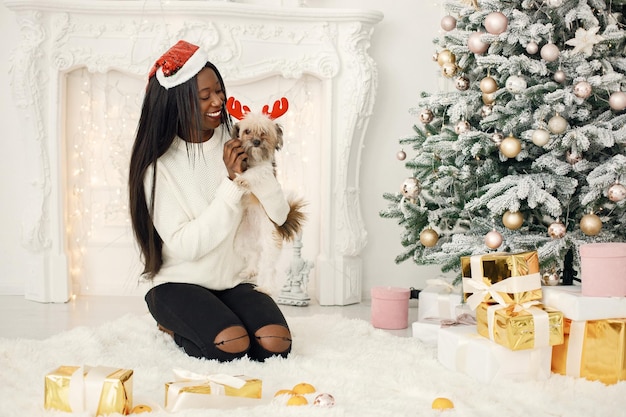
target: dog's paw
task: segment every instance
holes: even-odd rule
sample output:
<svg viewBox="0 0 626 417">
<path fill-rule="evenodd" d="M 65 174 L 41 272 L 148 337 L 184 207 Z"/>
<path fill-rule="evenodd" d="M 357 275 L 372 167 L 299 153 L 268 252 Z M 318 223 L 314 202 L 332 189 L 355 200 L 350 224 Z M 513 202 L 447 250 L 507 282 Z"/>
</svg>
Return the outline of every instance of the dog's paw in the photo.
<svg viewBox="0 0 626 417">
<path fill-rule="evenodd" d="M 258 275 L 258 271 L 255 268 L 249 267 L 239 273 L 240 277 L 247 281 L 251 281 L 252 280 Z"/>
<path fill-rule="evenodd" d="M 247 189 L 251 188 L 250 187 L 250 185 L 249 181 L 242 175 L 240 174 L 236 176 L 236 177 L 234 180 L 235 184 L 242 188 Z"/>
</svg>

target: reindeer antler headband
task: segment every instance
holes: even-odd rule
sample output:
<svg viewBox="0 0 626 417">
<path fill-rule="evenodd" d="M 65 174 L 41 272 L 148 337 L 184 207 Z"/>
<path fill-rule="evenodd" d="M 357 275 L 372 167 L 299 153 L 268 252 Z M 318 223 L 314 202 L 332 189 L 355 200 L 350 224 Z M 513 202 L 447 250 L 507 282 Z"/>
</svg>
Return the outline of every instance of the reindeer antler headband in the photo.
<svg viewBox="0 0 626 417">
<path fill-rule="evenodd" d="M 288 109 L 288 101 L 284 96 L 280 100 L 275 100 L 271 113 L 269 110 L 269 105 L 264 105 L 262 109 L 262 114 L 266 115 L 273 120 L 285 114 Z M 226 104 L 226 107 L 229 114 L 239 120 L 243 119 L 247 113 L 251 111 L 249 107 L 240 103 L 240 102 L 233 97 L 229 97 Z"/>
</svg>

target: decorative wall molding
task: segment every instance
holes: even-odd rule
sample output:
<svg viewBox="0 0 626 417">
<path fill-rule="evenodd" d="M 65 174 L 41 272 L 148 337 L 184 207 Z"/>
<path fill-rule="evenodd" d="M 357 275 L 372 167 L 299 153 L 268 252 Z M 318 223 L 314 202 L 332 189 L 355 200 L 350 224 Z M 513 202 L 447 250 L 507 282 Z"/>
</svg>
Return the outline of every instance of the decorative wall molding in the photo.
<svg viewBox="0 0 626 417">
<path fill-rule="evenodd" d="M 359 302 L 361 298 L 361 251 L 368 240 L 361 216 L 359 197 L 359 174 L 362 142 L 375 99 L 377 73 L 375 64 L 367 52 L 374 26 L 382 19 L 382 14 L 374 11 L 270 6 L 220 1 L 212 1 L 76 0 L 4 0 L 5 5 L 16 14 L 22 38 L 12 54 L 11 80 L 12 92 L 24 126 L 22 138 L 25 151 L 35 156 L 27 170 L 31 186 L 24 195 L 27 208 L 21 221 L 23 225 L 22 245 L 37 255 L 40 261 L 27 278 L 26 298 L 45 302 L 64 302 L 71 294 L 68 272 L 64 178 L 66 174 L 64 147 L 64 76 L 70 71 L 83 67 L 96 74 L 114 70 L 144 78 L 155 58 L 178 39 L 186 39 L 206 49 L 228 83 L 243 84 L 276 75 L 295 80 L 306 74 L 321 79 L 323 93 L 320 126 L 322 136 L 320 199 L 320 251 L 315 262 L 317 299 L 323 305 L 343 305 Z"/>
</svg>

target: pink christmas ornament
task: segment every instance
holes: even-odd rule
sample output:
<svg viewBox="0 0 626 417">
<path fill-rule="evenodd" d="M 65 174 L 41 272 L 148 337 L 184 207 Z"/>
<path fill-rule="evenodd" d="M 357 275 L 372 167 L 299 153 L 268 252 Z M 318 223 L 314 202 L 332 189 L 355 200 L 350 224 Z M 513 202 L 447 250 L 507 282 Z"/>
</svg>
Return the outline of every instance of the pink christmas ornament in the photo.
<svg viewBox="0 0 626 417">
<path fill-rule="evenodd" d="M 552 62 L 557 60 L 558 59 L 560 55 L 560 51 L 557 46 L 552 43 L 548 43 L 541 48 L 540 54 L 543 59 L 548 62 Z"/>
<path fill-rule="evenodd" d="M 447 15 L 442 18 L 440 24 L 442 29 L 446 31 L 450 31 L 456 28 L 457 20 L 453 16 Z"/>
<path fill-rule="evenodd" d="M 626 109 L 626 94 L 625 92 L 617 91 L 619 92 L 614 92 L 610 95 L 609 100 L 609 104 L 611 108 L 612 109 L 616 111 L 622 111 Z"/>
<path fill-rule="evenodd" d="M 484 25 L 487 31 L 488 32 L 495 35 L 498 35 L 506 31 L 508 26 L 508 19 L 503 13 L 499 12 L 491 12 L 485 17 Z"/>
<path fill-rule="evenodd" d="M 492 230 L 485 235 L 485 239 L 484 239 L 486 246 L 490 248 L 491 249 L 496 249 L 502 245 L 503 239 L 502 235 L 497 231 L 496 230 Z"/>
<path fill-rule="evenodd" d="M 474 53 L 478 54 L 482 54 L 486 52 L 489 47 L 489 43 L 484 43 L 480 38 L 485 33 L 481 32 L 474 32 L 469 36 L 467 45 L 469 50 Z"/>
</svg>

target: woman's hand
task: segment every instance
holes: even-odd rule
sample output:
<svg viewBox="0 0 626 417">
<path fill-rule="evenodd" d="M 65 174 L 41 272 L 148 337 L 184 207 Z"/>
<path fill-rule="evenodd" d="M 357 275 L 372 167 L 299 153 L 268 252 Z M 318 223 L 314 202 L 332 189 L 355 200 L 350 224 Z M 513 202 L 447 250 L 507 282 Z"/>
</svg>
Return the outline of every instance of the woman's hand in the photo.
<svg viewBox="0 0 626 417">
<path fill-rule="evenodd" d="M 243 148 L 239 139 L 231 139 L 224 144 L 223 160 L 227 169 L 229 178 L 234 181 L 237 175 L 243 173 L 247 168 L 247 156 Z"/>
</svg>

